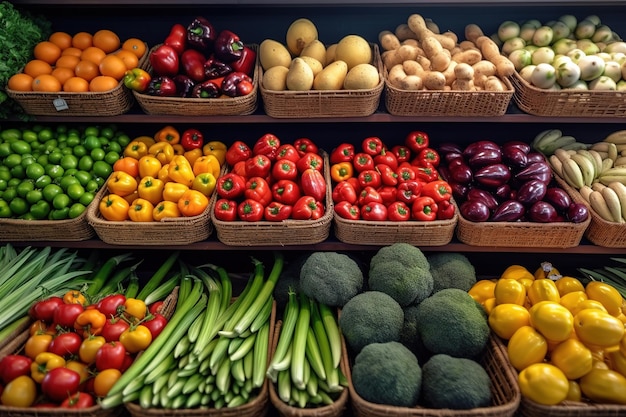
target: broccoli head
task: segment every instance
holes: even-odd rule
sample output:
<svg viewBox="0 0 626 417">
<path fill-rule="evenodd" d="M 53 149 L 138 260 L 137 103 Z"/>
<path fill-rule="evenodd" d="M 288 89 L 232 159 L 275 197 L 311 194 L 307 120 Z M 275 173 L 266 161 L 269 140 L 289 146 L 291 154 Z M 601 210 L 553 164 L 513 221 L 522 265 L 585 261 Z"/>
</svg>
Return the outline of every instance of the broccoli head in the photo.
<svg viewBox="0 0 626 417">
<path fill-rule="evenodd" d="M 376 342 L 382 343 L 392 341 L 399 341 L 404 319 L 404 313 L 401 306 L 390 296 L 384 293 L 376 291 L 365 291 L 353 297 L 343 306 L 338 322 L 340 328 L 348 345 L 354 352 L 358 352 L 366 345 Z"/>
<path fill-rule="evenodd" d="M 354 296 L 361 292 L 364 282 L 363 272 L 355 260 L 347 255 L 334 252 L 314 252 L 303 262 L 300 272 L 300 290 L 309 297 L 319 302 L 330 306 L 341 307 Z"/>
<path fill-rule="evenodd" d="M 391 260 L 399 262 L 403 265 L 410 267 L 416 266 L 428 270 L 429 268 L 429 264 L 427 258 L 419 248 L 407 243 L 394 243 L 394 244 L 382 247 L 373 255 L 370 261 L 370 268 L 376 264 Z"/>
<path fill-rule="evenodd" d="M 370 290 L 379 291 L 386 293 L 395 299 L 401 306 L 405 307 L 412 303 L 419 303 L 430 295 L 433 289 L 433 277 L 429 270 L 417 265 L 407 265 L 399 260 L 388 260 L 371 263 L 368 278 L 368 285 Z"/>
<path fill-rule="evenodd" d="M 446 252 L 431 254 L 427 258 L 430 265 L 430 269 L 433 279 L 433 293 L 446 288 L 457 288 L 466 291 L 468 291 L 476 281 L 476 275 L 475 268 L 466 256 L 460 253 Z"/>
<path fill-rule="evenodd" d="M 403 407 L 414 407 L 419 401 L 422 382 L 422 373 L 417 359 L 413 353 L 400 343 L 394 341 L 385 343 L 373 343 L 365 346 L 355 358 L 351 376 L 354 389 L 366 401 L 379 404 Z"/>
<path fill-rule="evenodd" d="M 476 361 L 466 358 L 457 358 L 444 354 L 438 354 L 431 357 L 422 367 L 422 386 L 421 397 L 425 406 L 433 408 L 462 409 L 469 409 L 489 406 L 492 400 L 490 377 L 484 368 Z"/>
<path fill-rule="evenodd" d="M 417 313 L 417 330 L 422 342 L 427 350 L 433 354 L 443 353 L 456 357 L 474 358 L 482 352 L 486 345 L 490 335 L 490 331 L 485 310 L 465 291 L 454 288 L 448 288 L 433 294 L 418 305 Z"/>
<path fill-rule="evenodd" d="M 422 358 L 428 357 L 428 353 L 425 349 L 419 335 L 417 328 L 417 304 L 413 304 L 403 308 L 404 312 L 404 320 L 400 338 L 400 342 L 408 348 L 418 357 L 418 361 L 424 360 Z"/>
</svg>

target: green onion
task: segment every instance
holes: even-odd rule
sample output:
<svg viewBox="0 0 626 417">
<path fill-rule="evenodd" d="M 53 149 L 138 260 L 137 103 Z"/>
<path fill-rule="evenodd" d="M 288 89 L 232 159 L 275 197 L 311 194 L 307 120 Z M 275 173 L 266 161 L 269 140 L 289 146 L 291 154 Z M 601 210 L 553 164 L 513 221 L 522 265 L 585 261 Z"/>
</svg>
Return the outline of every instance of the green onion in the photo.
<svg viewBox="0 0 626 417">
<path fill-rule="evenodd" d="M 169 272 L 179 257 L 180 251 L 173 251 L 170 255 L 151 277 L 143 287 L 139 293 L 137 294 L 136 298 L 141 300 L 145 300 L 147 296 L 158 288 L 162 281 Z"/>
<path fill-rule="evenodd" d="M 124 261 L 131 258 L 133 256 L 129 253 L 125 253 L 120 255 L 111 257 L 107 260 L 93 277 L 89 286 L 85 293 L 89 297 L 94 297 L 99 293 L 101 289 L 105 284 L 108 279 L 116 266 L 117 266 Z"/>
</svg>

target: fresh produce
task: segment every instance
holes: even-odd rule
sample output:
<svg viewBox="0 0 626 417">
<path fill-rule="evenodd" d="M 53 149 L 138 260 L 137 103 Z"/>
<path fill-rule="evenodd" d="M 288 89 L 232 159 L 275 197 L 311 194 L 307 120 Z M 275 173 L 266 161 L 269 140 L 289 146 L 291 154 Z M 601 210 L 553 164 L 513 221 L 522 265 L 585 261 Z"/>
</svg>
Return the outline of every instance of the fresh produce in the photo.
<svg viewBox="0 0 626 417">
<path fill-rule="evenodd" d="M 458 288 L 467 291 L 475 284 L 477 280 L 475 268 L 465 254 L 451 252 L 430 253 L 427 258 L 430 268 L 430 272 L 433 278 L 433 292 L 448 288 Z"/>
</svg>

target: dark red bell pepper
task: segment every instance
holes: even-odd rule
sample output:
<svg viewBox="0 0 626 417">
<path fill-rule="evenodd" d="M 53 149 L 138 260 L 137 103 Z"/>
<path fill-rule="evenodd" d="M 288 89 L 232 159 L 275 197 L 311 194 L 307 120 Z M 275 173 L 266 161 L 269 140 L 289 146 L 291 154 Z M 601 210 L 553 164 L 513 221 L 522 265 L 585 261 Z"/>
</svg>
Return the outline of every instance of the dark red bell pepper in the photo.
<svg viewBox="0 0 626 417">
<path fill-rule="evenodd" d="M 318 201 L 312 196 L 303 196 L 294 204 L 292 212 L 292 218 L 296 220 L 316 220 L 320 218 L 324 215 L 325 210 L 324 206 L 322 202 Z"/>
<path fill-rule="evenodd" d="M 398 183 L 398 176 L 394 169 L 386 164 L 380 163 L 375 166 L 375 170 L 379 172 L 381 176 L 382 185 L 391 186 L 396 186 Z"/>
<path fill-rule="evenodd" d="M 294 141 L 294 146 L 298 152 L 301 157 L 308 153 L 313 153 L 318 154 L 319 152 L 318 146 L 309 138 L 299 138 Z"/>
<path fill-rule="evenodd" d="M 403 162 L 410 162 L 412 154 L 410 149 L 406 146 L 404 145 L 395 145 L 391 150 L 391 151 L 395 156 L 398 163 L 399 165 Z"/>
<path fill-rule="evenodd" d="M 244 94 L 244 90 L 238 89 L 238 84 L 245 82 L 252 83 L 251 77 L 246 74 L 242 72 L 238 72 L 234 71 L 224 77 L 221 85 L 221 89 L 224 94 L 230 97 L 236 97 L 244 95 L 249 94 L 250 91 Z M 245 83 L 246 87 L 248 87 Z"/>
<path fill-rule="evenodd" d="M 172 97 L 177 95 L 176 85 L 172 78 L 165 76 L 158 76 L 151 79 L 146 90 L 147 95 L 166 97 Z"/>
<path fill-rule="evenodd" d="M 197 16 L 187 27 L 187 41 L 188 45 L 204 53 L 212 53 L 217 36 L 217 32 L 211 22 L 207 19 L 201 16 Z"/>
<path fill-rule="evenodd" d="M 330 157 L 330 163 L 334 164 L 342 162 L 352 162 L 355 156 L 355 148 L 353 144 L 347 143 L 342 143 L 331 152 Z"/>
<path fill-rule="evenodd" d="M 411 216 L 411 210 L 404 202 L 396 201 L 387 206 L 388 212 L 388 220 L 393 221 L 406 221 L 410 220 Z"/>
<path fill-rule="evenodd" d="M 353 204 L 348 201 L 342 201 L 334 206 L 335 213 L 340 217 L 349 220 L 360 220 L 360 210 L 358 206 Z"/>
<path fill-rule="evenodd" d="M 228 164 L 232 167 L 238 162 L 246 160 L 252 156 L 252 150 L 247 144 L 242 141 L 234 141 L 229 147 L 225 155 L 225 159 Z"/>
<path fill-rule="evenodd" d="M 420 221 L 431 221 L 436 220 L 437 216 L 438 206 L 436 202 L 430 197 L 426 196 L 421 196 L 412 203 L 411 209 L 412 219 Z"/>
<path fill-rule="evenodd" d="M 246 187 L 246 180 L 241 176 L 235 173 L 230 172 L 223 175 L 217 179 L 216 186 L 217 192 L 219 197 L 230 200 L 234 200 L 243 195 Z"/>
<path fill-rule="evenodd" d="M 241 56 L 237 60 L 230 63 L 234 71 L 242 72 L 252 77 L 255 68 L 256 62 L 256 58 L 257 54 L 255 50 L 249 47 L 244 45 L 242 51 Z"/>
<path fill-rule="evenodd" d="M 325 199 L 327 187 L 326 182 L 321 172 L 314 168 L 310 168 L 302 172 L 300 180 L 300 186 L 303 194 L 312 196 L 319 201 L 324 201 Z"/>
<path fill-rule="evenodd" d="M 214 52 L 216 57 L 220 60 L 227 63 L 237 61 L 243 53 L 244 45 L 237 34 L 230 30 L 221 30 L 217 36 L 214 43 Z"/>
<path fill-rule="evenodd" d="M 214 213 L 215 217 L 219 220 L 224 221 L 233 221 L 237 220 L 237 209 L 238 205 L 236 201 L 222 198 L 215 201 Z"/>
<path fill-rule="evenodd" d="M 206 79 L 211 79 L 220 78 L 225 76 L 233 72 L 233 68 L 229 65 L 217 59 L 213 56 L 210 56 L 204 63 L 204 75 Z"/>
<path fill-rule="evenodd" d="M 374 161 L 372 156 L 366 153 L 357 153 L 354 157 L 353 161 L 352 161 L 356 172 L 361 172 L 365 170 L 370 170 L 374 169 Z"/>
<path fill-rule="evenodd" d="M 265 208 L 272 200 L 272 194 L 271 189 L 269 185 L 265 179 L 260 177 L 252 177 L 247 180 L 245 187 L 244 196 L 246 199 L 250 199 L 260 202 Z"/>
<path fill-rule="evenodd" d="M 444 220 L 453 219 L 456 209 L 453 203 L 449 200 L 443 200 L 438 203 L 437 220 Z"/>
<path fill-rule="evenodd" d="M 253 156 L 245 161 L 245 165 L 246 175 L 248 178 L 253 177 L 260 177 L 265 178 L 269 175 L 271 171 L 272 163 L 270 159 L 266 155 L 262 154 L 258 154 Z"/>
<path fill-rule="evenodd" d="M 178 74 L 172 78 L 176 86 L 176 95 L 180 97 L 191 97 L 192 92 L 194 87 L 196 83 L 192 79 L 187 76 L 183 74 Z"/>
<path fill-rule="evenodd" d="M 423 149 L 427 148 L 429 145 L 429 136 L 425 132 L 419 131 L 413 131 L 406 135 L 405 141 L 405 145 L 415 154 L 419 153 Z"/>
<path fill-rule="evenodd" d="M 386 164 L 394 170 L 398 167 L 398 162 L 396 158 L 394 153 L 383 148 L 380 153 L 373 157 L 375 165 L 378 164 Z"/>
<path fill-rule="evenodd" d="M 300 188 L 296 182 L 289 180 L 280 180 L 275 183 L 271 186 L 273 200 L 285 204 L 290 205 L 294 205 L 298 200 L 302 196 Z"/>
<path fill-rule="evenodd" d="M 276 159 L 286 159 L 296 162 L 301 158 L 296 148 L 291 144 L 282 144 L 278 149 Z"/>
<path fill-rule="evenodd" d="M 222 79 L 212 79 L 199 83 L 197 83 L 192 90 L 191 97 L 196 98 L 215 98 L 219 97 L 222 93 L 221 88 L 221 84 Z"/>
<path fill-rule="evenodd" d="M 424 184 L 422 188 L 422 195 L 431 197 L 438 203 L 444 200 L 450 200 L 452 193 L 452 189 L 450 185 L 445 181 L 441 180 L 437 180 Z"/>
<path fill-rule="evenodd" d="M 377 190 L 380 195 L 382 199 L 383 204 L 387 206 L 396 201 L 397 201 L 397 195 L 398 191 L 396 187 L 392 186 L 382 186 Z"/>
<path fill-rule="evenodd" d="M 397 178 L 399 183 L 400 183 L 416 179 L 416 173 L 413 167 L 408 164 L 407 164 L 399 166 L 396 170 Z"/>
<path fill-rule="evenodd" d="M 197 129 L 189 128 L 184 131 L 181 136 L 181 144 L 185 151 L 187 151 L 195 149 L 202 148 L 203 144 L 204 137 L 202 132 Z"/>
<path fill-rule="evenodd" d="M 381 153 L 384 147 L 383 143 L 381 139 L 377 137 L 368 137 L 362 141 L 361 146 L 363 152 L 372 156 L 373 157 Z"/>
<path fill-rule="evenodd" d="M 363 220 L 374 221 L 383 221 L 387 220 L 388 216 L 388 212 L 387 208 L 384 204 L 376 202 L 370 202 L 365 205 L 361 207 L 361 216 Z"/>
<path fill-rule="evenodd" d="M 364 187 L 361 191 L 358 197 L 358 203 L 361 207 L 365 205 L 370 202 L 377 202 L 382 204 L 383 200 L 379 192 L 375 188 L 371 187 Z"/>
<path fill-rule="evenodd" d="M 187 44 L 187 28 L 181 24 L 177 23 L 171 27 L 170 32 L 163 42 L 165 46 L 166 45 L 171 47 L 180 55 L 185 51 Z"/>
<path fill-rule="evenodd" d="M 323 170 L 323 158 L 319 154 L 311 152 L 307 152 L 306 154 L 299 159 L 296 163 L 297 168 L 301 173 L 310 168 L 314 169 L 320 172 Z"/>
<path fill-rule="evenodd" d="M 179 73 L 179 56 L 175 49 L 170 46 L 162 44 L 150 53 L 149 57 L 149 61 L 154 71 L 157 76 L 166 76 L 173 77 Z"/>
<path fill-rule="evenodd" d="M 298 171 L 295 162 L 288 159 L 281 159 L 276 161 L 273 165 L 271 170 L 273 179 L 276 180 L 288 179 L 289 180 L 297 180 L 299 172 Z"/>
<path fill-rule="evenodd" d="M 440 161 L 440 156 L 437 151 L 431 148 L 423 148 L 417 155 L 414 159 L 414 165 L 423 166 L 427 163 L 429 163 L 435 168 L 439 165 Z"/>
<path fill-rule="evenodd" d="M 181 54 L 180 59 L 184 73 L 190 77 L 193 80 L 197 82 L 201 82 L 205 80 L 205 70 L 204 66 L 206 58 L 202 53 L 196 50 L 192 49 L 187 49 Z"/>
<path fill-rule="evenodd" d="M 261 154 L 267 156 L 271 161 L 275 161 L 278 153 L 278 149 L 281 145 L 280 139 L 275 135 L 270 133 L 266 133 L 256 140 L 252 148 L 253 155 L 257 155 Z"/>
<path fill-rule="evenodd" d="M 351 183 L 347 181 L 341 181 L 334 186 L 332 193 L 332 198 L 335 203 L 338 203 L 342 201 L 347 201 L 351 204 L 355 204 L 357 201 L 357 193 Z"/>
<path fill-rule="evenodd" d="M 357 177 L 360 185 L 363 188 L 369 186 L 375 188 L 379 188 L 382 184 L 382 178 L 380 173 L 374 169 L 369 170 L 365 170 L 360 172 Z"/>
<path fill-rule="evenodd" d="M 249 222 L 253 222 L 262 220 L 264 215 L 264 206 L 259 202 L 255 200 L 251 199 L 246 199 L 238 205 L 238 210 L 237 210 L 240 221 L 241 220 Z"/>
<path fill-rule="evenodd" d="M 415 180 L 411 180 L 399 184 L 397 188 L 398 190 L 397 199 L 407 204 L 407 205 L 411 205 L 421 194 L 422 187 L 422 183 Z"/>
<path fill-rule="evenodd" d="M 268 221 L 282 221 L 290 218 L 293 207 L 290 205 L 283 204 L 279 202 L 274 201 L 264 208 L 264 219 Z"/>
</svg>

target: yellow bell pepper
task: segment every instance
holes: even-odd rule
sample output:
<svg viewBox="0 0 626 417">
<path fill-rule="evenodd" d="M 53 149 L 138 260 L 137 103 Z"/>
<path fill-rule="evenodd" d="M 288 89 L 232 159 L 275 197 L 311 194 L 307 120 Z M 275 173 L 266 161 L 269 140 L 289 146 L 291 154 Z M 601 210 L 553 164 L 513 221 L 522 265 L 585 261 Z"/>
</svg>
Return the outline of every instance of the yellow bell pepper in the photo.
<svg viewBox="0 0 626 417">
<path fill-rule="evenodd" d="M 155 143 L 155 141 L 153 137 L 143 135 L 133 139 L 133 141 L 137 141 L 145 143 L 147 146 L 148 147 L 149 147 Z"/>
<path fill-rule="evenodd" d="M 543 405 L 555 405 L 560 403 L 567 398 L 569 390 L 569 381 L 563 372 L 555 366 L 548 363 L 537 363 L 529 366 L 521 371 L 518 376 L 518 380 L 521 392 L 524 397 Z"/>
<path fill-rule="evenodd" d="M 478 281 L 472 285 L 468 292 L 470 296 L 479 303 L 483 304 L 487 299 L 494 298 L 495 281 L 484 279 Z"/>
<path fill-rule="evenodd" d="M 130 220 L 137 222 L 149 222 L 153 221 L 153 213 L 154 207 L 152 203 L 147 200 L 141 198 L 137 198 L 130 206 L 128 212 Z"/>
<path fill-rule="evenodd" d="M 588 299 L 586 293 L 583 291 L 573 291 L 575 292 L 570 292 L 564 295 L 560 299 L 560 304 L 567 308 L 574 316 L 578 312 L 580 308 L 580 304 Z"/>
<path fill-rule="evenodd" d="M 123 171 L 114 171 L 111 175 L 107 180 L 106 184 L 108 190 L 112 193 L 123 197 L 132 193 L 137 190 L 138 185 L 137 181 L 134 177 L 127 173 Z"/>
<path fill-rule="evenodd" d="M 205 196 L 210 197 L 212 194 L 216 186 L 216 178 L 210 173 L 200 173 L 195 177 L 191 187 L 193 189 L 199 191 L 205 195 Z"/>
<path fill-rule="evenodd" d="M 554 342 L 558 342 L 566 340 L 571 336 L 574 325 L 574 317 L 568 309 L 557 302 L 547 301 L 542 301 L 532 306 L 529 310 L 531 325 L 548 340 Z"/>
<path fill-rule="evenodd" d="M 559 292 L 560 296 L 563 296 L 571 292 L 580 291 L 586 291 L 581 281 L 574 277 L 564 276 L 555 281 L 555 284 Z"/>
<path fill-rule="evenodd" d="M 123 197 L 128 203 L 130 205 L 135 199 L 139 198 L 139 195 L 137 190 L 134 191 L 134 192 L 128 195 Z"/>
<path fill-rule="evenodd" d="M 102 198 L 99 204 L 99 209 L 100 213 L 106 220 L 113 221 L 123 221 L 128 219 L 128 213 L 129 203 L 122 197 L 118 195 L 114 194 L 108 194 Z"/>
<path fill-rule="evenodd" d="M 204 145 L 202 149 L 203 155 L 214 155 L 222 166 L 225 162 L 225 157 L 227 150 L 227 145 L 220 141 L 211 141 Z"/>
<path fill-rule="evenodd" d="M 134 140 L 129 143 L 125 148 L 123 154 L 125 156 L 129 156 L 139 160 L 143 156 L 148 154 L 148 146 L 143 141 Z"/>
<path fill-rule="evenodd" d="M 604 305 L 609 314 L 616 316 L 620 314 L 623 301 L 624 301 L 620 293 L 612 286 L 606 283 L 598 281 L 591 281 L 586 286 L 585 290 L 589 299 L 598 301 Z"/>
<path fill-rule="evenodd" d="M 194 164 L 196 160 L 202 156 L 203 156 L 202 151 L 199 147 L 188 151 L 185 151 L 183 154 L 193 167 Z"/>
<path fill-rule="evenodd" d="M 608 369 L 601 369 L 595 368 L 580 379 L 581 393 L 591 400 L 599 403 L 626 404 L 626 377 L 615 371 Z"/>
<path fill-rule="evenodd" d="M 184 155 L 185 151 L 184 147 L 179 143 L 177 144 L 171 145 L 173 146 L 174 154 L 177 155 Z"/>
<path fill-rule="evenodd" d="M 615 350 L 613 351 L 607 352 L 607 357 L 609 368 L 613 370 L 618 372 L 626 377 L 626 356 L 619 350 Z"/>
<path fill-rule="evenodd" d="M 519 371 L 527 367 L 532 364 L 543 362 L 548 351 L 548 344 L 545 338 L 531 326 L 523 326 L 516 330 L 510 338 L 507 345 L 507 350 L 510 362 L 513 367 Z"/>
<path fill-rule="evenodd" d="M 174 126 L 168 125 L 161 129 L 156 132 L 154 138 L 156 142 L 166 142 L 172 145 L 180 143 L 180 133 Z"/>
<path fill-rule="evenodd" d="M 171 181 L 169 177 L 169 171 L 168 173 L 169 168 L 169 164 L 165 164 L 165 166 L 164 164 L 158 172 L 157 177 L 157 178 L 161 180 L 165 183 Z"/>
<path fill-rule="evenodd" d="M 482 305 L 488 316 L 496 305 L 495 297 L 493 297 L 486 300 L 482 303 Z"/>
<path fill-rule="evenodd" d="M 527 295 L 532 306 L 533 305 L 541 301 L 547 301 L 560 302 L 560 295 L 555 282 L 550 279 L 544 278 L 540 278 L 533 281 L 530 287 L 527 292 Z"/>
<path fill-rule="evenodd" d="M 495 306 L 488 315 L 488 322 L 492 331 L 501 338 L 507 340 L 514 334 L 516 330 L 523 326 L 530 326 L 530 316 L 528 310 L 524 307 L 517 304 L 507 303 L 509 304 L 500 304 Z"/>
<path fill-rule="evenodd" d="M 30 375 L 35 382 L 41 383 L 48 372 L 56 368 L 60 368 L 65 366 L 66 362 L 64 358 L 54 353 L 48 352 L 40 352 L 31 363 L 31 373 Z"/>
<path fill-rule="evenodd" d="M 146 176 L 141 179 L 138 188 L 138 194 L 140 198 L 147 200 L 154 205 L 158 204 L 159 202 L 163 200 L 163 196 L 164 182 L 158 179 L 151 176 Z"/>
<path fill-rule="evenodd" d="M 164 200 L 173 202 L 177 203 L 180 199 L 183 194 L 190 188 L 183 184 L 178 183 L 174 182 L 166 182 L 164 186 L 163 195 Z"/>
<path fill-rule="evenodd" d="M 174 181 L 178 183 L 183 184 L 191 188 L 191 186 L 195 177 L 193 170 L 188 160 L 184 156 L 180 155 L 174 156 L 169 164 L 168 173 L 169 178 Z"/>
<path fill-rule="evenodd" d="M 172 201 L 161 201 L 154 207 L 153 214 L 153 219 L 156 221 L 161 221 L 165 218 L 175 218 L 181 216 L 177 203 Z"/>
<path fill-rule="evenodd" d="M 202 173 L 211 173 L 215 178 L 219 177 L 221 167 L 216 157 L 212 155 L 202 156 L 195 160 L 193 164 L 193 172 L 196 176 Z"/>
<path fill-rule="evenodd" d="M 502 279 L 512 279 L 517 280 L 523 278 L 534 279 L 533 275 L 528 269 L 523 266 L 519 265 L 512 265 L 507 267 L 500 277 Z"/>
<path fill-rule="evenodd" d="M 197 216 L 203 213 L 207 207 L 209 203 L 209 199 L 201 192 L 193 189 L 189 189 L 182 195 L 177 204 L 180 211 L 183 216 L 188 217 Z"/>
<path fill-rule="evenodd" d="M 585 309 L 596 309 L 608 313 L 606 309 L 603 304 L 598 301 L 594 300 L 587 299 L 582 301 L 581 301 L 572 312 L 573 315 L 575 315 L 579 312 Z"/>
<path fill-rule="evenodd" d="M 139 159 L 139 176 L 142 178 L 148 176 L 157 177 L 159 172 L 163 165 L 159 159 L 152 155 L 145 155 Z"/>
<path fill-rule="evenodd" d="M 507 278 L 500 278 L 496 283 L 494 290 L 494 295 L 496 300 L 496 304 L 505 304 L 510 303 L 524 305 L 526 298 L 526 289 L 523 284 L 515 279 Z"/>
<path fill-rule="evenodd" d="M 591 351 L 581 341 L 571 338 L 558 344 L 550 353 L 550 359 L 551 363 L 561 369 L 568 379 L 573 380 L 580 378 L 592 369 L 593 365 L 593 359 Z"/>
<path fill-rule="evenodd" d="M 165 164 L 170 163 L 175 154 L 173 146 L 167 142 L 158 142 L 153 145 L 149 147 L 148 152 L 151 156 L 152 155 L 157 158 L 161 163 L 161 164 Z"/>
<path fill-rule="evenodd" d="M 587 345 L 593 345 L 605 347 L 605 348 L 618 346 L 625 333 L 624 325 L 619 319 L 606 312 L 596 309 L 585 309 L 578 312 L 574 317 L 574 329 L 578 338 Z"/>
</svg>

